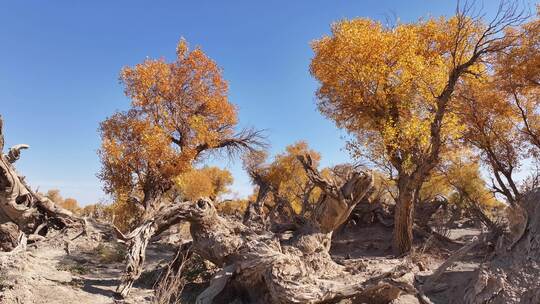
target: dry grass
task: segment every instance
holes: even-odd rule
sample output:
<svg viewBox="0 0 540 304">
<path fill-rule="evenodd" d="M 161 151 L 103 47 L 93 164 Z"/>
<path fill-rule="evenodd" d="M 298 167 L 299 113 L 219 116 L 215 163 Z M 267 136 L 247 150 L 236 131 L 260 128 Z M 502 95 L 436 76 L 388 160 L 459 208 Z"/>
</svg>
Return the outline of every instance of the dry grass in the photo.
<svg viewBox="0 0 540 304">
<path fill-rule="evenodd" d="M 126 253 L 124 248 L 119 245 L 115 243 L 111 244 L 110 243 L 104 244 L 106 243 L 101 243 L 93 249 L 93 253 L 101 263 L 110 264 L 124 261 L 124 258 Z"/>
</svg>

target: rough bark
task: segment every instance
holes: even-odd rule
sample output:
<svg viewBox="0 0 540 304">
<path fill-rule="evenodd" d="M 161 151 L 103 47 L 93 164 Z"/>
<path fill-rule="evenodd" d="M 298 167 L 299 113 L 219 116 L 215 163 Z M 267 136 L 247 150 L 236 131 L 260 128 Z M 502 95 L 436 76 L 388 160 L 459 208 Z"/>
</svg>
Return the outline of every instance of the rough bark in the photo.
<svg viewBox="0 0 540 304">
<path fill-rule="evenodd" d="M 160 234 L 174 224 L 179 223 L 180 219 L 179 214 L 175 214 L 177 211 L 177 204 L 173 204 L 172 206 L 164 207 L 157 211 L 154 216 L 146 215 L 145 218 L 147 218 L 144 222 L 125 236 L 122 232 L 115 228 L 116 236 L 119 240 L 128 244 L 128 250 L 126 254 L 126 268 L 118 286 L 116 290 L 116 295 L 122 298 L 126 297 L 129 293 L 135 281 L 139 278 L 142 273 L 146 255 L 146 248 L 152 236 Z"/>
<path fill-rule="evenodd" d="M 75 223 L 82 223 L 82 220 L 75 216 L 69 211 L 57 206 L 47 198 L 33 191 L 26 183 L 23 176 L 19 175 L 15 169 L 14 164 L 19 158 L 21 150 L 29 148 L 27 145 L 17 145 L 9 149 L 6 155 L 0 149 L 0 225 L 5 225 L 14 228 L 13 223 L 19 231 L 26 235 L 38 234 L 45 235 L 49 228 L 60 229 Z M 0 117 L 0 148 L 3 148 L 4 138 L 2 131 L 2 121 Z M 4 237 L 9 239 L 13 229 L 6 230 L 2 229 L 0 232 Z M 18 238 L 21 240 L 27 238 Z"/>
<path fill-rule="evenodd" d="M 129 264 L 141 265 L 144 260 L 144 250 L 150 234 L 158 234 L 179 221 L 189 221 L 193 243 L 191 250 L 222 269 L 209 288 L 198 298 L 198 303 L 211 303 L 212 299 L 230 282 L 234 282 L 236 286 L 242 286 L 252 298 L 278 303 L 311 302 L 315 303 L 335 298 L 348 297 L 365 288 L 360 283 L 366 278 L 356 278 L 331 259 L 329 252 L 332 232 L 345 222 L 353 209 L 364 197 L 372 186 L 371 174 L 360 171 L 351 172 L 340 186 L 323 178 L 313 166 L 309 156 L 301 156 L 299 159 L 311 180 L 324 190 L 312 214 L 295 225 L 291 225 L 292 231 L 288 231 L 289 238 L 270 231 L 255 230 L 237 221 L 219 216 L 212 202 L 208 199 L 201 199 L 196 202 L 175 203 L 159 211 L 155 217 L 146 221 L 141 227 L 145 227 L 126 236 L 119 233 L 119 238 L 130 243 L 129 257 L 134 261 Z M 127 270 L 117 291 L 122 296 L 126 296 L 135 279 L 140 275 L 140 268 L 128 266 Z M 291 280 L 297 280 L 299 284 L 290 284 Z M 298 273 L 306 274 L 299 279 Z"/>
<path fill-rule="evenodd" d="M 378 201 L 373 201 L 366 199 L 364 199 L 354 208 L 348 222 L 352 225 L 371 225 L 377 222 L 381 223 L 384 227 L 393 227 L 394 224 L 393 219 L 394 210 L 393 206 L 388 205 L 384 202 Z"/>
<path fill-rule="evenodd" d="M 388 302 L 405 292 L 416 293 L 411 280 L 407 280 L 404 275 L 410 272 L 412 266 L 407 263 L 393 270 L 376 277 L 367 274 L 351 272 L 345 266 L 339 265 L 332 260 L 329 252 L 331 232 L 325 233 L 320 231 L 320 226 L 314 222 L 309 222 L 294 233 L 291 238 L 284 239 L 270 232 L 263 234 L 256 232 L 236 221 L 220 217 L 217 213 L 211 201 L 202 199 L 196 202 L 186 202 L 172 207 L 179 217 L 190 222 L 193 239 L 191 250 L 221 268 L 212 281 L 210 286 L 198 298 L 196 303 L 211 303 L 216 296 L 229 285 L 242 288 L 249 297 L 248 303 L 321 303 L 334 302 L 342 299 L 356 297 L 363 299 L 370 299 L 375 296 L 388 296 Z"/>
<path fill-rule="evenodd" d="M 509 209 L 510 212 L 525 213 L 517 216 L 509 216 L 518 220 L 511 223 L 511 229 L 499 241 L 495 254 L 478 270 L 474 279 L 466 288 L 464 303 L 468 304 L 493 303 L 511 303 L 533 304 L 540 303 L 540 255 L 540 188 L 537 188 L 524 196 L 517 206 Z"/>
<path fill-rule="evenodd" d="M 413 235 L 413 224 L 414 200 L 412 192 L 400 189 L 396 204 L 395 212 L 394 231 L 394 249 L 397 253 L 402 254 L 410 251 L 412 247 Z"/>
<path fill-rule="evenodd" d="M 18 227 L 15 223 L 10 222 L 6 223 L 0 225 L 0 250 L 5 252 L 10 251 L 17 247 L 19 243 L 19 237 L 21 233 Z"/>
</svg>

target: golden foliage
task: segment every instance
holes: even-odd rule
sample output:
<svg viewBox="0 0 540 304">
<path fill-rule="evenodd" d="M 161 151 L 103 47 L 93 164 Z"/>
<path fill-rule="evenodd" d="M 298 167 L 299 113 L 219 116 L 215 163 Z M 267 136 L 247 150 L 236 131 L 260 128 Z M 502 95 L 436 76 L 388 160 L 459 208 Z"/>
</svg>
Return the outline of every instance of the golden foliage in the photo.
<svg viewBox="0 0 540 304">
<path fill-rule="evenodd" d="M 60 190 L 56 189 L 52 189 L 47 191 L 48 192 L 44 195 L 48 198 L 53 202 L 59 206 L 68 210 L 76 214 L 82 213 L 81 212 L 81 208 L 79 205 L 77 200 L 73 198 L 68 198 L 64 199 L 60 194 Z"/>
<path fill-rule="evenodd" d="M 141 223 L 141 219 L 143 215 L 143 211 L 142 207 L 132 203 L 128 201 L 125 197 L 119 196 L 115 200 L 109 207 L 109 211 L 112 216 L 112 223 L 119 229 L 123 232 L 128 232 L 137 227 Z"/>
<path fill-rule="evenodd" d="M 120 79 L 125 89 L 125 93 L 131 100 L 131 109 L 126 112 L 116 113 L 101 124 L 102 145 L 99 153 L 103 166 L 100 177 L 105 183 L 105 190 L 110 193 L 130 193 L 135 189 L 141 191 L 153 188 L 159 191 L 165 191 L 172 186 L 172 179 L 189 170 L 194 162 L 202 152 L 220 146 L 223 140 L 232 136 L 237 120 L 236 108 L 227 100 L 228 88 L 219 67 L 199 49 L 189 51 L 186 41 L 182 40 L 178 43 L 176 60 L 170 63 L 162 59 L 149 59 L 133 67 L 127 67 L 122 70 Z"/>
<path fill-rule="evenodd" d="M 231 174 L 228 170 L 222 169 L 215 167 L 202 167 L 204 168 L 190 170 L 178 176 L 175 180 L 175 187 L 184 200 L 195 200 L 202 197 L 208 197 L 215 201 L 220 195 L 230 192 L 228 188 L 233 182 L 233 178 Z"/>
<path fill-rule="evenodd" d="M 293 212 L 300 213 L 305 202 L 313 202 L 318 198 L 320 191 L 311 184 L 301 164 L 296 157 L 299 155 L 309 154 L 313 161 L 314 166 L 317 167 L 320 159 L 320 154 L 314 150 L 310 149 L 307 143 L 302 140 L 297 143 L 287 146 L 284 152 L 275 156 L 273 162 L 264 165 L 265 155 L 258 154 L 253 156 L 248 161 L 248 170 L 256 170 L 261 182 L 267 185 L 271 188 L 274 203 L 279 200 L 288 202 Z"/>
<path fill-rule="evenodd" d="M 518 128 L 520 118 L 505 97 L 497 88 L 495 82 L 487 80 L 469 81 L 467 87 L 459 95 L 459 102 L 458 106 L 460 115 L 460 121 L 467 129 L 464 135 L 464 139 L 475 147 L 479 149 L 485 162 L 489 165 L 495 175 L 501 174 L 510 180 L 517 169 L 524 156 L 525 145 L 522 134 Z"/>
<path fill-rule="evenodd" d="M 225 215 L 240 217 L 242 217 L 244 214 L 249 204 L 249 200 L 238 199 L 236 200 L 227 200 L 216 204 L 216 208 L 219 213 Z"/>
<path fill-rule="evenodd" d="M 463 39 L 457 48 L 462 55 L 457 59 L 450 55 L 452 51 L 452 33 L 456 31 L 456 18 L 447 19 L 439 18 L 408 24 L 400 24 L 393 28 L 386 28 L 379 23 L 368 19 L 357 19 L 340 21 L 332 26 L 332 35 L 313 42 L 315 56 L 311 64 L 311 72 L 321 85 L 317 92 L 321 112 L 336 122 L 339 127 L 343 127 L 357 136 L 358 144 L 350 147 L 359 155 L 384 162 L 398 153 L 402 158 L 403 170 L 407 172 L 414 170 L 415 164 L 422 160 L 432 147 L 431 136 L 431 123 L 435 120 L 438 98 L 447 86 L 452 68 L 468 59 L 472 51 L 471 39 Z M 462 129 L 453 113 L 446 113 L 442 125 L 442 143 L 455 138 L 461 134 Z M 476 37 L 482 29 L 478 24 L 467 36 Z M 482 70 L 480 65 L 474 65 L 468 69 L 474 70 Z"/>
<path fill-rule="evenodd" d="M 409 251 L 412 245 L 413 204 L 418 191 L 449 147 L 461 139 L 464 129 L 456 113 L 454 92 L 470 79 L 483 77 L 492 68 L 486 64 L 492 56 L 509 48 L 514 41 L 503 35 L 503 31 L 523 20 L 522 15 L 512 6 L 501 6 L 494 20 L 486 24 L 480 17 L 469 17 L 473 7 L 459 5 L 455 16 L 448 18 L 431 18 L 407 24 L 398 24 L 394 27 L 385 27 L 379 22 L 363 18 L 341 21 L 332 25 L 332 34 L 313 42 L 314 57 L 311 63 L 311 74 L 321 83 L 317 93 L 320 111 L 335 122 L 338 127 L 345 129 L 355 137 L 348 147 L 354 156 L 366 159 L 390 171 L 392 176 L 397 172 L 396 178 L 398 191 L 394 231 L 394 246 L 400 254 Z"/>
<path fill-rule="evenodd" d="M 472 203 L 478 206 L 486 209 L 502 205 L 489 188 L 481 173 L 479 161 L 470 149 L 460 149 L 447 153 L 444 157 L 442 163 L 422 186 L 419 197 L 419 201 L 423 202 L 427 202 L 439 195 L 448 198 L 450 203 L 466 208 L 468 204 Z"/>
</svg>

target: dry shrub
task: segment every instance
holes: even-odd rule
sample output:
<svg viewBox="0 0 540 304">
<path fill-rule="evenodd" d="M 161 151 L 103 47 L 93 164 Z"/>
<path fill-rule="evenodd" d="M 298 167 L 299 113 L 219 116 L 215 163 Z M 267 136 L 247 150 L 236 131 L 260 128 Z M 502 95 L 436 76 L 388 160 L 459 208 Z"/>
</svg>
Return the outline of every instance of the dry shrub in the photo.
<svg viewBox="0 0 540 304">
<path fill-rule="evenodd" d="M 101 263 L 108 264 L 119 262 L 123 261 L 126 253 L 124 248 L 119 245 L 120 244 L 115 243 L 113 244 L 101 243 L 93 249 L 93 253 Z"/>
<path fill-rule="evenodd" d="M 219 213 L 223 215 L 236 216 L 242 217 L 246 210 L 249 204 L 250 203 L 246 200 L 229 200 L 216 204 L 216 208 Z"/>
<path fill-rule="evenodd" d="M 159 279 L 154 286 L 155 291 L 154 304 L 182 303 L 180 301 L 187 301 L 187 303 L 192 303 L 194 299 L 185 299 L 182 293 L 186 284 L 191 283 L 200 284 L 204 284 L 210 281 L 216 270 L 215 266 L 208 262 L 198 255 L 190 252 L 190 248 L 185 245 L 183 245 L 172 262 L 164 269 Z"/>
</svg>

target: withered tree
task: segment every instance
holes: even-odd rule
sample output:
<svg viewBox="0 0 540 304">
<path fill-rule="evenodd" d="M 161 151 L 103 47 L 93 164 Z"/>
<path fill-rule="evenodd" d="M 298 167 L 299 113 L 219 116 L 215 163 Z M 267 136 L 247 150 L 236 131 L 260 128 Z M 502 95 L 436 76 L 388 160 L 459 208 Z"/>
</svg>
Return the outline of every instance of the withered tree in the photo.
<svg viewBox="0 0 540 304">
<path fill-rule="evenodd" d="M 193 238 L 191 250 L 221 268 L 212 280 L 210 286 L 198 296 L 197 303 L 211 303 L 225 288 L 241 289 L 240 294 L 247 294 L 250 303 L 322 303 L 357 296 L 365 292 L 390 288 L 381 282 L 394 276 L 404 275 L 399 270 L 379 277 L 371 277 L 367 274 L 359 274 L 333 261 L 329 253 L 333 232 L 344 223 L 354 208 L 365 196 L 373 185 L 371 173 L 357 170 L 350 172 L 345 180 L 337 184 L 331 180 L 324 178 L 316 168 L 308 155 L 301 155 L 297 158 L 310 180 L 322 190 L 322 194 L 309 215 L 302 216 L 302 220 L 290 224 L 286 232 L 254 229 L 239 222 L 218 215 L 213 203 L 209 200 L 201 199 L 195 202 L 186 202 L 173 205 L 162 213 L 160 229 L 168 226 L 171 222 L 186 221 L 191 222 L 191 234 Z M 169 280 L 163 280 L 164 284 Z"/>
<path fill-rule="evenodd" d="M 29 148 L 29 145 L 22 144 L 11 147 L 6 154 L 3 153 L 4 144 L 3 121 L 0 115 L 0 251 L 9 251 L 18 247 L 23 248 L 26 244 L 27 240 L 34 241 L 38 240 L 45 236 L 50 229 L 61 229 L 78 223 L 82 223 L 80 219 L 75 216 L 69 211 L 56 205 L 49 199 L 32 190 L 26 183 L 24 177 L 17 172 L 15 168 L 15 163 L 20 157 L 21 150 Z"/>
</svg>

